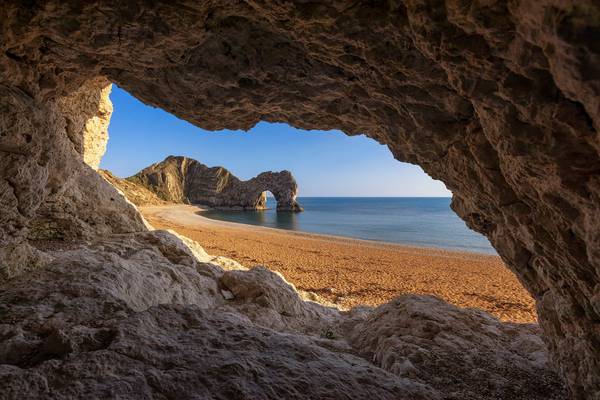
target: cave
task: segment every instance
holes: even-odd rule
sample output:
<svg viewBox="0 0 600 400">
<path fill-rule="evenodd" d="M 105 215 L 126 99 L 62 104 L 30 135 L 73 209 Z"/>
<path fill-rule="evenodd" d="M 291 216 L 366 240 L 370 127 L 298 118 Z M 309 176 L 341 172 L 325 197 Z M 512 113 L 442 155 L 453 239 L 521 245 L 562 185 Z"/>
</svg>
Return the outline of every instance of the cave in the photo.
<svg viewBox="0 0 600 400">
<path fill-rule="evenodd" d="M 108 123 L 111 108 L 104 100 L 111 81 L 147 104 L 163 109 L 204 129 L 248 129 L 260 121 L 284 122 L 301 129 L 338 129 L 349 135 L 365 134 L 388 147 L 396 159 L 420 165 L 429 175 L 444 182 L 453 193 L 452 208 L 473 229 L 487 236 L 501 257 L 536 300 L 539 323 L 556 369 L 565 380 L 571 399 L 600 397 L 600 108 L 600 6 L 592 0 L 488 2 L 465 1 L 341 2 L 203 2 L 24 2 L 8 0 L 0 11 L 0 226 L 0 281 L 5 308 L 0 311 L 2 381 L 13 385 L 4 393 L 42 395 L 50 384 L 42 376 L 55 370 L 91 385 L 73 370 L 118 362 L 140 363 L 149 354 L 133 351 L 135 343 L 194 346 L 210 341 L 240 352 L 255 349 L 254 357 L 266 366 L 265 353 L 277 360 L 306 348 L 311 355 L 326 352 L 288 338 L 248 328 L 243 319 L 182 307 L 209 299 L 206 289 L 175 294 L 160 285 L 174 271 L 140 277 L 123 256 L 142 248 L 134 261 L 149 266 L 154 251 L 165 263 L 185 264 L 195 269 L 203 255 L 184 239 L 150 232 L 137 210 L 95 172 L 106 141 L 99 133 Z M 329 384 L 357 394 L 361 384 L 377 393 L 395 387 L 389 375 L 377 375 L 370 366 L 358 363 L 360 371 L 340 382 L 341 361 L 318 364 L 315 371 L 304 365 L 309 379 L 321 379 L 310 391 L 326 390 Z M 150 398 L 150 388 L 175 395 L 199 389 L 200 383 L 158 370 L 147 374 L 145 386 L 123 380 L 94 388 L 100 398 L 121 392 Z M 69 329 L 77 340 L 70 340 L 59 319 L 45 314 L 51 301 L 55 309 L 78 310 L 68 315 L 75 322 L 94 317 L 94 325 L 78 323 Z M 212 375 L 193 353 L 182 362 L 166 359 L 164 365 L 191 366 Z M 251 374 L 236 360 L 222 366 L 221 374 Z M 406 398 L 433 398 L 416 386 L 405 392 Z M 217 333 L 237 329 L 245 347 Z M 217 388 L 223 397 L 243 396 L 225 383 Z M 189 277 L 184 285 L 200 288 L 205 276 Z M 163 324 L 169 327 L 162 336 L 147 334 Z M 122 267 L 114 276 L 105 271 L 112 262 Z M 244 280 L 238 274 L 225 272 L 226 281 Z M 118 328 L 107 322 L 129 315 Z M 113 348 L 120 358 L 109 358 L 106 348 Z M 133 296 L 153 286 L 144 299 Z M 278 392 L 282 396 L 299 397 L 298 392 Z M 261 394 L 255 386 L 247 386 L 248 393 Z"/>
</svg>

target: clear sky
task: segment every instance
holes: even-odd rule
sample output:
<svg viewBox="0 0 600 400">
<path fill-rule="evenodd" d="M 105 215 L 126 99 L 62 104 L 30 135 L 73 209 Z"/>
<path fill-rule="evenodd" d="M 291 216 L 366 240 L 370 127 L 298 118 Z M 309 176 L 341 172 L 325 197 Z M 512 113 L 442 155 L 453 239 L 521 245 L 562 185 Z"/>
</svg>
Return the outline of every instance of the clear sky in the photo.
<svg viewBox="0 0 600 400">
<path fill-rule="evenodd" d="M 132 175 L 148 165 L 162 160 L 169 155 L 183 155 L 197 160 L 209 166 L 223 166 L 242 179 L 248 179 L 266 170 L 278 171 L 285 169 L 292 171 L 299 185 L 299 196 L 451 196 L 443 183 L 433 180 L 417 166 L 396 161 L 386 147 L 364 136 L 349 137 L 338 131 L 309 131 L 296 129 L 284 124 L 260 123 L 248 132 L 227 130 L 216 132 L 205 131 L 162 110 L 147 106 L 113 84 L 111 96 L 114 108 L 109 128 L 109 140 L 106 153 L 102 160 L 100 167 L 111 171 L 118 176 L 125 177 Z"/>
</svg>

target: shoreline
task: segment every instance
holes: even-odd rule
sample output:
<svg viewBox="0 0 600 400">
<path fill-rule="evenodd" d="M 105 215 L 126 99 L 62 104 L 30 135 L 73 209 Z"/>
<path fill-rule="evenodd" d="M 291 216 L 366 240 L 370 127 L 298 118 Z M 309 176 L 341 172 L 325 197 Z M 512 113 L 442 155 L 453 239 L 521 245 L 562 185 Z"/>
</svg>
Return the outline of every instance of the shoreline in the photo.
<svg viewBox="0 0 600 400">
<path fill-rule="evenodd" d="M 222 209 L 192 204 L 194 205 L 182 205 L 185 207 L 192 207 L 196 208 L 194 214 L 203 219 L 202 223 L 209 224 L 213 223 L 217 224 L 221 224 L 225 227 L 244 229 L 268 230 L 281 235 L 289 234 L 303 237 L 310 238 L 343 242 L 357 242 L 359 244 L 397 248 L 403 248 L 412 251 L 424 251 L 428 253 L 437 252 L 445 255 L 449 257 L 454 253 L 462 258 L 469 255 L 478 256 L 500 257 L 497 255 L 483 252 L 437 247 L 419 246 L 417 245 L 371 239 L 366 239 L 347 236 L 306 231 L 277 228 L 259 225 L 228 221 L 207 217 L 202 215 L 204 212 L 214 210 L 221 211 Z M 187 221 L 176 221 L 179 223 L 190 226 L 195 225 Z M 143 206 L 138 208 L 146 208 L 151 209 L 155 207 L 165 207 L 163 206 Z M 248 210 L 234 210 L 228 209 L 225 211 L 238 211 L 243 212 Z M 167 205 L 171 207 L 180 205 Z M 160 210 L 156 214 L 159 216 Z M 147 210 L 152 213 L 152 210 Z"/>
<path fill-rule="evenodd" d="M 434 295 L 459 306 L 480 308 L 505 321 L 524 323 L 537 322 L 533 300 L 497 255 L 416 246 L 308 232 L 288 230 L 212 219 L 200 215 L 205 208 L 189 205 L 139 206 L 142 215 L 157 229 L 171 229 L 196 241 L 211 254 L 233 258 L 247 267 L 263 265 L 280 272 L 299 289 L 314 292 L 342 308 L 349 308 L 360 305 L 376 306 L 402 294 L 413 293 Z"/>
<path fill-rule="evenodd" d="M 474 251 L 448 248 L 421 246 L 411 244 L 385 241 L 381 240 L 360 238 L 348 236 L 297 230 L 270 227 L 254 224 L 247 224 L 239 222 L 226 221 L 201 215 L 205 212 L 211 210 L 221 211 L 221 209 L 208 208 L 203 208 L 197 205 L 192 206 L 202 209 L 197 211 L 196 210 L 196 215 L 211 221 L 228 223 L 238 226 L 244 226 L 269 229 L 274 230 L 281 234 L 288 233 L 295 233 L 303 236 L 319 238 L 326 240 L 347 240 L 361 242 L 365 242 L 365 244 L 406 247 L 414 250 L 439 251 L 451 253 L 461 253 L 479 255 L 483 255 L 496 256 L 493 254 Z M 229 211 L 238 211 L 242 212 L 246 210 L 226 210 Z M 263 211 L 268 209 L 261 210 L 258 211 Z"/>
<path fill-rule="evenodd" d="M 490 251 L 480 250 L 476 250 L 472 247 L 447 247 L 441 246 L 437 247 L 431 243 L 423 244 L 389 241 L 372 238 L 363 238 L 332 233 L 324 232 L 319 232 L 297 229 L 290 229 L 236 221 L 218 218 L 213 218 L 204 214 L 211 212 L 217 212 L 222 211 L 236 213 L 266 211 L 275 211 L 277 207 L 272 207 L 257 209 L 247 209 L 229 208 L 213 207 L 201 204 L 193 204 L 188 205 L 198 208 L 197 215 L 212 221 L 226 222 L 239 225 L 274 229 L 280 232 L 296 232 L 309 235 L 321 235 L 324 239 L 333 238 L 337 238 L 371 242 L 376 244 L 378 243 L 396 246 L 407 247 L 417 249 L 424 249 L 428 251 L 434 251 L 438 250 L 459 253 L 470 253 L 478 255 L 482 255 L 499 256 L 491 244 L 489 247 Z M 321 197 L 326 198 L 336 199 L 336 197 Z M 322 198 L 320 197 L 306 197 L 309 198 Z M 389 197 L 392 198 L 404 198 L 402 197 Z M 350 198 L 360 198 L 358 197 L 347 197 Z M 366 197 L 369 198 L 379 198 L 377 197 Z M 432 197 L 422 197 L 428 199 Z"/>
</svg>

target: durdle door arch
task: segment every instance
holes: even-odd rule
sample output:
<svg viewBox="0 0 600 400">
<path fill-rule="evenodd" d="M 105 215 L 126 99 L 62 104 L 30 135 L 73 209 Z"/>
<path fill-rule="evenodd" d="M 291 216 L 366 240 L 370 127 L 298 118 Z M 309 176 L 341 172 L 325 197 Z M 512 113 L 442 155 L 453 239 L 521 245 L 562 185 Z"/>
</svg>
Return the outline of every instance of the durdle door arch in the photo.
<svg viewBox="0 0 600 400">
<path fill-rule="evenodd" d="M 266 205 L 266 190 L 272 191 L 277 203 L 277 211 L 299 212 L 303 210 L 296 200 L 298 189 L 297 183 L 291 172 L 286 170 L 277 172 L 269 171 L 263 172 L 252 178 L 245 181 L 240 180 L 224 167 L 209 167 L 193 159 L 182 156 L 169 156 L 162 161 L 151 165 L 127 179 L 141 189 L 145 188 L 163 200 L 170 202 L 197 204 L 219 209 L 264 209 Z M 131 194 L 132 190 L 123 188 Z M 120 186 L 126 184 L 121 180 Z"/>
<path fill-rule="evenodd" d="M 298 212 L 304 210 L 296 200 L 298 190 L 298 186 L 291 172 L 285 170 L 278 172 L 263 172 L 250 180 L 260 191 L 258 197 L 257 204 L 261 202 L 264 208 L 266 205 L 266 191 L 270 191 L 276 201 L 276 207 L 278 211 L 283 211 Z"/>
<path fill-rule="evenodd" d="M 363 133 L 389 147 L 396 159 L 420 165 L 432 177 L 442 180 L 453 193 L 452 207 L 471 228 L 487 236 L 511 270 L 536 299 L 540 323 L 555 364 L 565 378 L 573 399 L 600 397 L 600 15 L 600 4 L 593 0 L 533 0 L 485 2 L 468 1 L 340 2 L 307 3 L 300 1 L 205 2 L 7 1 L 0 8 L 0 239 L 1 276 L 17 276 L 49 261 L 27 241 L 56 235 L 93 238 L 108 233 L 143 231 L 145 227 L 135 208 L 116 197 L 114 192 L 81 157 L 104 149 L 82 144 L 78 135 L 96 128 L 86 122 L 111 114 L 100 106 L 103 91 L 113 81 L 141 100 L 206 129 L 248 129 L 260 121 L 285 122 L 304 129 L 339 129 L 350 135 Z"/>
</svg>

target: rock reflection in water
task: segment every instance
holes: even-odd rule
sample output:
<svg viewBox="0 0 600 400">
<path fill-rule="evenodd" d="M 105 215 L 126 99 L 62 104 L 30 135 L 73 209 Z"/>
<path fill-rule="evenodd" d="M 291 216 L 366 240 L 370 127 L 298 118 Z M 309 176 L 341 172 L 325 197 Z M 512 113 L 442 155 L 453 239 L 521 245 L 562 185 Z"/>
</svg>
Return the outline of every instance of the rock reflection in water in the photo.
<svg viewBox="0 0 600 400">
<path fill-rule="evenodd" d="M 281 229 L 294 230 L 299 230 L 297 217 L 297 213 L 286 211 L 278 211 L 274 208 L 270 208 L 265 210 L 246 210 L 242 211 L 222 210 L 209 210 L 200 214 L 211 218 L 246 224 L 263 226 Z"/>
</svg>

